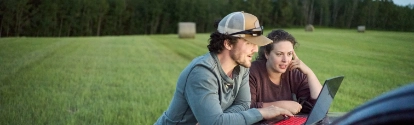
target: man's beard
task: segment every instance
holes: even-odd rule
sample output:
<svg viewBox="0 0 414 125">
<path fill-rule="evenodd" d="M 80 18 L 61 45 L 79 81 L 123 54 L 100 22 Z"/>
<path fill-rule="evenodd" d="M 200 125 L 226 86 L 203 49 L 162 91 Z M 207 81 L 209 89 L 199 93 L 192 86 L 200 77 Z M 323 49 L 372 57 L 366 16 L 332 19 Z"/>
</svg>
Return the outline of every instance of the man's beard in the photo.
<svg viewBox="0 0 414 125">
<path fill-rule="evenodd" d="M 242 66 L 246 68 L 249 68 L 251 65 L 252 64 L 244 61 L 246 60 L 239 60 L 241 59 L 240 55 L 242 55 L 236 52 L 230 52 L 230 56 L 237 64 Z"/>
</svg>

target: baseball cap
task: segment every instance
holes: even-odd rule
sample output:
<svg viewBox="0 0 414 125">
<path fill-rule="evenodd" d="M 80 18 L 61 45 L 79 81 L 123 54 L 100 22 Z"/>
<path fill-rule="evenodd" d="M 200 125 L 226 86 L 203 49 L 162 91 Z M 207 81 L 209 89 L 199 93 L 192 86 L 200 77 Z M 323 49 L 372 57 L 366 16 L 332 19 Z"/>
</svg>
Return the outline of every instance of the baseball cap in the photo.
<svg viewBox="0 0 414 125">
<path fill-rule="evenodd" d="M 242 11 L 239 12 L 234 12 L 229 14 L 222 19 L 219 23 L 217 28 L 218 32 L 223 34 L 230 35 L 236 37 L 240 37 L 245 39 L 249 42 L 255 44 L 259 46 L 263 46 L 273 42 L 271 40 L 263 35 L 263 26 L 260 26 L 259 21 L 257 17 L 249 13 L 246 13 Z"/>
</svg>

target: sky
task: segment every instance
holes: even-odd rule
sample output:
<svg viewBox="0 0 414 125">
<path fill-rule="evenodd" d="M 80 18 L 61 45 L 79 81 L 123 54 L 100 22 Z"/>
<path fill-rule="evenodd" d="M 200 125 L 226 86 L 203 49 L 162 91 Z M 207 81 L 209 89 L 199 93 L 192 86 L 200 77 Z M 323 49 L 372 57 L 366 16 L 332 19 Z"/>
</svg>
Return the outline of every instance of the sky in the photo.
<svg viewBox="0 0 414 125">
<path fill-rule="evenodd" d="M 409 4 L 414 4 L 414 0 L 393 0 L 393 1 L 395 4 L 405 6 Z"/>
</svg>

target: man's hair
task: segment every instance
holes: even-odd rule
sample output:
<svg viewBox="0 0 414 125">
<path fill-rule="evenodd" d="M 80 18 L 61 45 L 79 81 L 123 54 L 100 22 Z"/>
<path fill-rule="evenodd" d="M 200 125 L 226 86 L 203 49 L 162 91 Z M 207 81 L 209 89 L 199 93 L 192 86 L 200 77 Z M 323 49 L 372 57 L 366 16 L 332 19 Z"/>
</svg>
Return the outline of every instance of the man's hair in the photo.
<svg viewBox="0 0 414 125">
<path fill-rule="evenodd" d="M 230 44 L 233 45 L 236 43 L 237 43 L 238 38 L 230 35 L 220 33 L 216 30 L 215 32 L 211 33 L 209 40 L 209 45 L 207 45 L 208 48 L 210 52 L 219 53 L 221 53 L 224 48 L 224 42 L 225 40 L 229 40 Z M 218 25 L 221 19 L 217 19 L 214 24 L 214 28 L 217 29 L 218 27 Z"/>
<path fill-rule="evenodd" d="M 296 46 L 298 43 L 292 35 L 285 31 L 280 29 L 278 30 L 274 30 L 267 35 L 267 37 L 273 41 L 273 42 L 264 46 L 261 46 L 259 49 L 258 55 L 256 59 L 257 60 L 267 60 L 265 56 L 265 54 L 269 54 L 273 49 L 273 44 L 274 44 L 278 43 L 282 41 L 287 41 L 291 42 L 294 48 L 296 48 Z"/>
</svg>

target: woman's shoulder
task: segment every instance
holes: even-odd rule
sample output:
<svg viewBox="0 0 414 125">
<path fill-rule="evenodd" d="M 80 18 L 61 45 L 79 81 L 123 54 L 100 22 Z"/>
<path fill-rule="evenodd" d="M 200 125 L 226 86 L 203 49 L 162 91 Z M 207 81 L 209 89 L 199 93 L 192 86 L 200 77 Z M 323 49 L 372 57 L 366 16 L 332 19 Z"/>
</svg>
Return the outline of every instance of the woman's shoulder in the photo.
<svg viewBox="0 0 414 125">
<path fill-rule="evenodd" d="M 250 68 L 249 67 L 250 73 L 250 75 L 253 76 L 261 76 L 259 75 L 265 72 L 266 72 L 266 61 L 258 60 L 254 61 L 253 61 Z"/>
<path fill-rule="evenodd" d="M 251 65 L 250 69 L 253 69 L 258 70 L 262 69 L 266 67 L 266 61 L 264 60 L 256 60 L 252 62 Z"/>
</svg>

